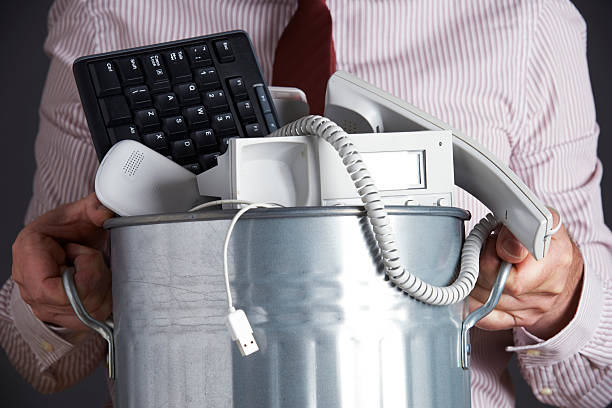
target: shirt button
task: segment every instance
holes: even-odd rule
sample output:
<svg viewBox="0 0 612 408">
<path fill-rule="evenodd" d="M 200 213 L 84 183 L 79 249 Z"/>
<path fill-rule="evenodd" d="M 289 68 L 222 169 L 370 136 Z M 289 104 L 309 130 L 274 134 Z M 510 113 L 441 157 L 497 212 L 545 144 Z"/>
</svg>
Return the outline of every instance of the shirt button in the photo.
<svg viewBox="0 0 612 408">
<path fill-rule="evenodd" d="M 543 387 L 545 388 L 541 388 L 539 391 L 540 394 L 543 395 L 548 396 L 546 395 L 551 395 L 553 394 L 553 390 L 551 388 Z"/>
<path fill-rule="evenodd" d="M 525 353 L 529 356 L 533 357 L 537 357 L 541 355 L 541 352 L 539 350 L 535 350 L 531 349 L 533 350 L 529 350 Z"/>
<path fill-rule="evenodd" d="M 54 347 L 48 342 L 44 340 L 42 340 L 41 344 L 41 348 L 46 352 L 52 352 L 54 349 Z"/>
</svg>

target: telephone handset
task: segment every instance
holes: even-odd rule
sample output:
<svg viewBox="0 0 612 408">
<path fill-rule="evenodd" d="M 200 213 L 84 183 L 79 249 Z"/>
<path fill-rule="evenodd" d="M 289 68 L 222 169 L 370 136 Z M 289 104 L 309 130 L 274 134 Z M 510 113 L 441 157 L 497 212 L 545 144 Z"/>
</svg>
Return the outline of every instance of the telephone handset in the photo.
<svg viewBox="0 0 612 408">
<path fill-rule="evenodd" d="M 338 71 L 330 79 L 327 86 L 325 111 L 324 115 L 334 121 L 349 133 L 365 133 L 400 132 L 426 130 L 448 130 L 452 132 L 455 183 L 478 199 L 492 211 L 497 219 L 505 225 L 536 259 L 542 259 L 547 252 L 553 227 L 553 219 L 551 213 L 518 177 L 506 166 L 497 160 L 487 149 L 436 118 L 401 100 L 346 72 Z"/>
</svg>

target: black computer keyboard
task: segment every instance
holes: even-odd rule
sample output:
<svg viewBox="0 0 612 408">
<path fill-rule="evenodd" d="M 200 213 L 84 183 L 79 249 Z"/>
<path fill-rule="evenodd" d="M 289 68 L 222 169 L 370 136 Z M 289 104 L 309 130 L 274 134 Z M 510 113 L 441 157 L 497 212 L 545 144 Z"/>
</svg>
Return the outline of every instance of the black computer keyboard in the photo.
<svg viewBox="0 0 612 408">
<path fill-rule="evenodd" d="M 233 137 L 261 137 L 277 129 L 277 116 L 248 35 L 242 31 L 233 31 L 184 40 L 83 57 L 75 61 L 73 69 L 81 99 L 97 154 L 100 161 L 113 144 L 126 139 L 136 140 L 159 152 L 197 174 L 217 164 L 216 157 L 227 149 L 228 140 Z"/>
</svg>

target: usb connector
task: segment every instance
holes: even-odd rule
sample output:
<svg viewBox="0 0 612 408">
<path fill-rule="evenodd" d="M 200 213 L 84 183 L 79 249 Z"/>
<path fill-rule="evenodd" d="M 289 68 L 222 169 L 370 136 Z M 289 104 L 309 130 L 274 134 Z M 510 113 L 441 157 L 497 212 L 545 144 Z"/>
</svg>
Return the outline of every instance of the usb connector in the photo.
<svg viewBox="0 0 612 408">
<path fill-rule="evenodd" d="M 252 329 L 244 311 L 240 309 L 236 310 L 232 308 L 227 317 L 226 324 L 231 335 L 233 341 L 235 341 L 242 355 L 243 356 L 247 356 L 259 350 L 259 348 L 254 338 Z"/>
</svg>

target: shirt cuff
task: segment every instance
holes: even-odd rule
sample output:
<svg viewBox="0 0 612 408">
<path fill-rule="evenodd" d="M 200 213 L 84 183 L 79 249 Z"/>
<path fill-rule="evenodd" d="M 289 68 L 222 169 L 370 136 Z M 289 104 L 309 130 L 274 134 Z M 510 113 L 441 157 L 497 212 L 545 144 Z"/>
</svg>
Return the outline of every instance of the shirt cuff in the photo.
<svg viewBox="0 0 612 408">
<path fill-rule="evenodd" d="M 72 349 L 73 345 L 55 333 L 44 323 L 37 318 L 32 311 L 29 305 L 26 304 L 21 297 L 18 285 L 13 285 L 10 302 L 15 326 L 17 330 L 28 345 L 36 357 L 40 365 L 42 372 L 57 361 Z"/>
<path fill-rule="evenodd" d="M 514 346 L 507 347 L 506 351 L 518 353 L 522 363 L 537 365 L 551 365 L 562 361 L 582 350 L 592 337 L 599 324 L 604 304 L 604 293 L 603 286 L 598 276 L 594 273 L 590 273 L 585 262 L 582 288 L 578 308 L 574 317 L 569 324 L 553 337 L 545 341 L 530 333 L 523 327 L 515 328 L 514 333 Z"/>
</svg>

